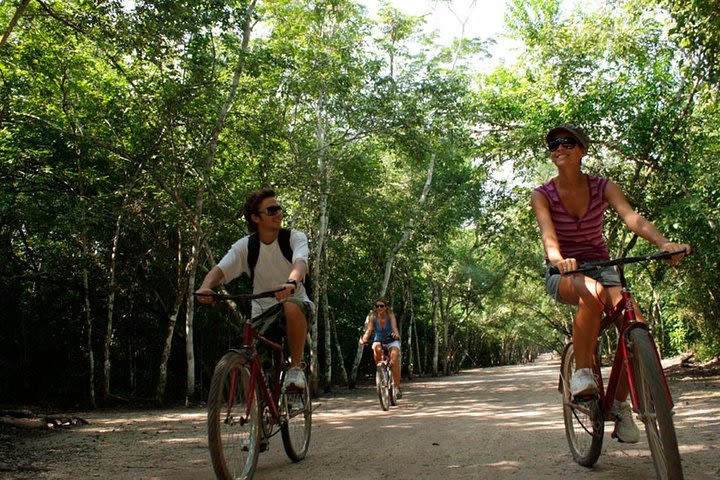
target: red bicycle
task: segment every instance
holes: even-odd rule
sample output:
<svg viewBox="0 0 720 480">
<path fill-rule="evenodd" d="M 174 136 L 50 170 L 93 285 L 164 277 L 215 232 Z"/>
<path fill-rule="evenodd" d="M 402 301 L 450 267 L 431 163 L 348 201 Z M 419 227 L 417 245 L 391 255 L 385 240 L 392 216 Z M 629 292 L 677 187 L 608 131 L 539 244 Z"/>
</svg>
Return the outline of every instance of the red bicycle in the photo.
<svg viewBox="0 0 720 480">
<path fill-rule="evenodd" d="M 618 339 L 607 388 L 603 386 L 600 364 L 599 351 L 596 351 L 593 369 L 598 381 L 598 395 L 572 397 L 570 390 L 570 382 L 575 369 L 575 356 L 572 342 L 567 344 L 562 355 L 560 376 L 558 389 L 562 395 L 565 430 L 569 446 L 574 459 L 578 464 L 589 467 L 595 464 L 601 452 L 605 420 L 613 419 L 611 410 L 620 379 L 624 376 L 628 381 L 633 410 L 644 424 L 649 445 L 658 479 L 666 480 L 681 480 L 683 475 L 675 430 L 672 417 L 673 402 L 657 349 L 651 333 L 645 323 L 637 321 L 630 292 L 624 274 L 624 265 L 658 259 L 666 259 L 683 252 L 661 252 L 646 256 L 624 258 L 590 264 L 565 274 L 582 273 L 608 266 L 615 266 L 621 280 L 622 298 L 615 306 L 607 306 L 599 329 L 599 336 L 612 324 L 619 324 Z"/>
<path fill-rule="evenodd" d="M 253 477 L 260 452 L 267 450 L 270 438 L 280 431 L 286 455 L 294 462 L 301 461 L 306 455 L 310 441 L 312 418 L 312 408 L 308 381 L 304 389 L 286 389 L 283 385 L 284 374 L 290 366 L 284 355 L 284 346 L 265 337 L 256 330 L 242 308 L 236 309 L 244 321 L 242 348 L 229 350 L 216 364 L 210 388 L 207 419 L 209 447 L 214 471 L 219 480 L 248 480 Z M 273 297 L 278 290 L 249 295 L 234 295 L 212 294 L 216 300 L 232 300 L 244 303 L 258 298 Z M 264 359 L 258 352 L 259 344 L 269 353 Z"/>
</svg>

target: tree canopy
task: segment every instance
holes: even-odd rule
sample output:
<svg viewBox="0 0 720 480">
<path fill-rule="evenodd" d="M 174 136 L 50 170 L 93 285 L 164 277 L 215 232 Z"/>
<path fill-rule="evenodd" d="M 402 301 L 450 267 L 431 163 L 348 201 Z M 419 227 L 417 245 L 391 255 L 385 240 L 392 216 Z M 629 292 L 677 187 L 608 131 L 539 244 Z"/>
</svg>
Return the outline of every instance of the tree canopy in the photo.
<svg viewBox="0 0 720 480">
<path fill-rule="evenodd" d="M 544 132 L 561 121 L 582 124 L 592 139 L 586 170 L 615 180 L 633 205 L 671 239 L 690 243 L 696 252 L 676 268 L 660 264 L 629 270 L 628 277 L 665 356 L 696 349 L 701 358 L 720 354 L 720 251 L 719 108 L 720 12 L 711 0 L 607 0 L 613 8 L 569 11 L 561 0 L 512 0 L 504 31 L 524 47 L 518 60 L 481 73 L 473 61 L 487 56 L 491 39 L 459 36 L 446 46 L 422 29 L 423 21 L 384 4 L 375 20 L 354 0 L 135 1 L 9 0 L 0 5 L 0 267 L 1 300 L 0 400 L 94 405 L 115 401 L 193 401 L 204 397 L 215 360 L 238 340 L 229 309 L 195 306 L 191 292 L 234 241 L 247 233 L 241 211 L 248 191 L 273 185 L 286 209 L 285 223 L 308 233 L 317 312 L 310 321 L 312 376 L 323 388 L 356 380 L 350 372 L 366 315 L 376 297 L 386 297 L 402 325 L 404 369 L 411 374 L 449 374 L 461 368 L 527 361 L 563 345 L 571 327 L 573 309 L 554 303 L 543 291 L 544 254 L 529 202 L 530 191 L 555 173 L 544 146 Z M 612 255 L 649 253 L 654 247 L 633 236 L 616 216 L 607 215 L 606 236 Z M 245 287 L 239 281 L 226 287 L 237 292 Z"/>
</svg>

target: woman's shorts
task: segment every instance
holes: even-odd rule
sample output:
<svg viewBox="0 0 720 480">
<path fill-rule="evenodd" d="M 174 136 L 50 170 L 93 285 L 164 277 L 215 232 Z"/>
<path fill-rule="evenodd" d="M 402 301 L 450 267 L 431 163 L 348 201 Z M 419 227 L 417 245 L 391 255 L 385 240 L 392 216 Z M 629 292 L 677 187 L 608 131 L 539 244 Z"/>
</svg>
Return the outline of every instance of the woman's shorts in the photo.
<svg viewBox="0 0 720 480">
<path fill-rule="evenodd" d="M 590 272 L 585 272 L 584 275 L 597 281 L 605 287 L 618 286 L 622 285 L 618 274 L 613 266 L 609 266 L 598 270 L 594 270 Z M 558 292 L 561 275 L 558 273 L 550 274 L 550 266 L 549 264 L 545 271 L 546 289 L 547 294 L 560 303 L 566 303 L 559 297 Z M 582 261 L 579 264 L 580 268 L 588 262 L 582 262 Z"/>
<path fill-rule="evenodd" d="M 401 349 L 401 345 L 399 340 L 394 340 L 394 341 L 387 343 L 382 343 L 383 346 L 389 349 L 392 348 L 396 348 L 399 350 Z M 374 343 L 381 343 L 380 341 L 374 340 Z"/>
</svg>

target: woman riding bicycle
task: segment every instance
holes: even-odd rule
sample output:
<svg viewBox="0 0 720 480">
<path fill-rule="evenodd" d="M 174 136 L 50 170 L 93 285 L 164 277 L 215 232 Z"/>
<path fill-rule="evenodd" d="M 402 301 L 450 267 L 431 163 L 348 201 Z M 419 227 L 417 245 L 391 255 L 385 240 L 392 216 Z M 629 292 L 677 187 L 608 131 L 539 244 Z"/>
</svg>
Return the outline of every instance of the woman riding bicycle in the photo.
<svg viewBox="0 0 720 480">
<path fill-rule="evenodd" d="M 608 267 L 596 273 L 570 275 L 550 274 L 549 267 L 554 265 L 561 273 L 577 269 L 584 261 L 609 260 L 608 250 L 603 236 L 603 214 L 608 205 L 612 206 L 630 230 L 658 247 L 661 251 L 672 252 L 685 249 L 685 253 L 672 257 L 668 263 L 675 264 L 692 249 L 686 244 L 680 245 L 666 239 L 654 225 L 636 212 L 616 184 L 605 178 L 588 175 L 582 172 L 581 161 L 588 151 L 589 138 L 581 128 L 565 123 L 550 130 L 546 136 L 547 147 L 559 174 L 532 192 L 531 204 L 539 226 L 546 255 L 546 292 L 558 302 L 579 306 L 573 324 L 572 337 L 576 359 L 576 370 L 571 380 L 570 390 L 573 395 L 595 394 L 599 391 L 591 369 L 601 318 L 605 305 L 616 303 L 621 297 L 620 280 L 614 268 Z M 613 408 L 615 419 L 615 430 L 613 434 L 620 442 L 635 443 L 639 440 L 639 430 L 633 421 L 631 408 L 627 402 L 628 388 L 626 379 L 618 387 Z M 638 320 L 644 322 L 636 305 L 634 305 Z"/>
<path fill-rule="evenodd" d="M 366 344 L 374 330 L 374 338 L 372 347 L 374 354 L 374 358 L 376 365 L 382 361 L 383 352 L 382 351 L 383 347 L 388 349 L 390 358 L 393 377 L 396 390 L 396 399 L 402 398 L 400 386 L 401 375 L 400 354 L 400 336 L 395 316 L 393 312 L 388 309 L 387 302 L 383 299 L 379 299 L 375 301 L 374 310 L 370 313 L 367 325 L 366 330 L 361 337 L 359 343 Z"/>
</svg>

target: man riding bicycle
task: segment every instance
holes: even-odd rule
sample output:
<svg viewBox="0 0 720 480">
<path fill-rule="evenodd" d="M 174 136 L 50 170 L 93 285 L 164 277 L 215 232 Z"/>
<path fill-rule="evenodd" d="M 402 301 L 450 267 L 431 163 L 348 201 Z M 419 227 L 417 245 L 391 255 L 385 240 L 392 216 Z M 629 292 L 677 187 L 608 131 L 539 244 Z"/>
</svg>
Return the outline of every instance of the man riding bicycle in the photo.
<svg viewBox="0 0 720 480">
<path fill-rule="evenodd" d="M 289 346 L 291 367 L 285 375 L 284 386 L 301 389 L 306 386 L 302 363 L 307 331 L 307 317 L 314 307 L 302 283 L 308 269 L 309 248 L 306 234 L 293 229 L 289 233 L 289 242 L 292 253 L 292 261 L 287 259 L 278 240 L 281 233 L 283 215 L 282 207 L 277 203 L 274 189 L 266 188 L 250 193 L 244 206 L 244 216 L 251 234 L 236 241 L 219 263 L 208 272 L 196 294 L 211 294 L 217 285 L 231 281 L 244 273 L 250 275 L 253 291 L 255 293 L 282 288 L 273 298 L 264 298 L 253 302 L 251 315 L 255 325 L 261 325 L 258 330 L 263 332 L 276 323 L 284 327 Z M 253 264 L 251 236 L 256 234 L 259 245 Z M 216 301 L 212 296 L 199 295 L 198 302 L 212 304 Z"/>
<path fill-rule="evenodd" d="M 375 303 L 373 312 L 369 313 L 366 329 L 359 341 L 361 345 L 366 344 L 371 335 L 374 331 L 374 338 L 372 346 L 376 365 L 382 361 L 383 353 L 383 347 L 388 349 L 396 392 L 395 397 L 398 399 L 402 398 L 402 393 L 400 387 L 401 373 L 400 356 L 400 336 L 395 316 L 393 312 L 388 309 L 387 302 L 383 299 L 378 299 Z"/>
</svg>

